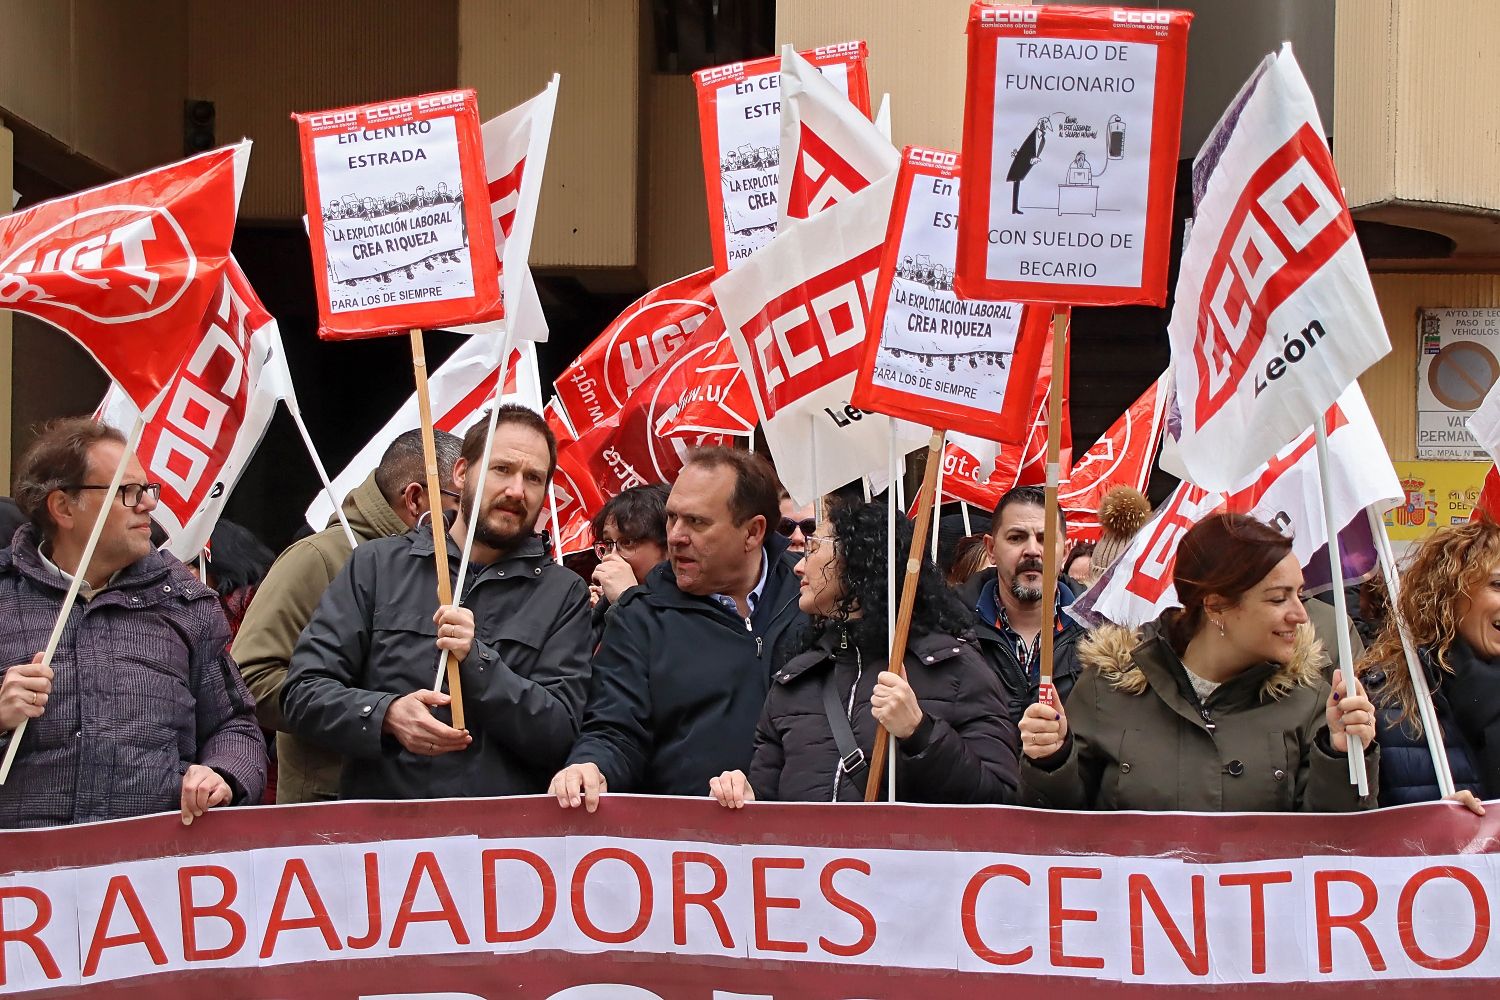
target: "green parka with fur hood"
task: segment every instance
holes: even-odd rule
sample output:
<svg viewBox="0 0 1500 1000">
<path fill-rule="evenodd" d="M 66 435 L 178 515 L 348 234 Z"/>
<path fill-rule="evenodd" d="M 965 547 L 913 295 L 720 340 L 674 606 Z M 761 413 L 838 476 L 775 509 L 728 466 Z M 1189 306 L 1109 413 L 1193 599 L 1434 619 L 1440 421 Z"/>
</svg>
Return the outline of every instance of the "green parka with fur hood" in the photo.
<svg viewBox="0 0 1500 1000">
<path fill-rule="evenodd" d="M 1367 747 L 1370 795 L 1362 799 L 1349 781 L 1347 757 L 1332 750 L 1324 711 L 1331 690 L 1321 671 L 1321 646 L 1308 625 L 1300 626 L 1293 656 L 1288 664 L 1268 662 L 1253 666 L 1217 689 L 1201 704 L 1159 620 L 1137 631 L 1114 626 L 1101 627 L 1079 643 L 1078 655 L 1084 669 L 1066 704 L 1068 735 L 1062 750 L 1039 762 L 1023 756 L 1021 804 L 1059 809 L 1231 812 L 1345 812 L 1375 807 L 1379 747 Z"/>
</svg>

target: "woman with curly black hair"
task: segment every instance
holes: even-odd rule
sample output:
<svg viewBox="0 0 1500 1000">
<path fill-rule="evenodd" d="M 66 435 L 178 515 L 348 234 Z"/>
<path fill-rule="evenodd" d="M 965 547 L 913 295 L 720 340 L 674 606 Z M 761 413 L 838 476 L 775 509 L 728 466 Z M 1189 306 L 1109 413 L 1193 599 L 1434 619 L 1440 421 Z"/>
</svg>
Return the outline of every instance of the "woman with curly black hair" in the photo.
<svg viewBox="0 0 1500 1000">
<path fill-rule="evenodd" d="M 935 567 L 924 560 L 919 576 L 903 677 L 887 670 L 887 512 L 883 505 L 854 502 L 834 505 L 794 570 L 801 579 L 799 605 L 812 621 L 790 657 L 776 674 L 757 730 L 750 772 L 728 771 L 710 781 L 710 792 L 721 804 L 735 809 L 750 801 L 861 801 L 865 793 L 867 762 L 879 724 L 892 733 L 898 797 L 906 801 L 952 803 L 1003 803 L 1013 800 L 1018 785 L 1017 732 L 1009 718 L 999 680 L 973 644 L 968 610 L 944 585 Z M 909 551 L 912 529 L 907 518 L 897 517 L 897 551 Z"/>
</svg>

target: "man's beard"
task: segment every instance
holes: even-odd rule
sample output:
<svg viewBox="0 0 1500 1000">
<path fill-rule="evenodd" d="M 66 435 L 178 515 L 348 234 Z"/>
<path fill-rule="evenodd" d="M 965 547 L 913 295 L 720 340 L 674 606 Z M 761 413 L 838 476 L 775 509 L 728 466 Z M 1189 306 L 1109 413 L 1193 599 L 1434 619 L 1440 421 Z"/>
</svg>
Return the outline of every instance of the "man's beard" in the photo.
<svg viewBox="0 0 1500 1000">
<path fill-rule="evenodd" d="M 1042 572 L 1044 567 L 1041 560 L 1033 559 L 1023 559 L 1016 567 L 1015 575 L 1010 584 L 1010 590 L 1014 598 L 1022 603 L 1035 603 L 1040 601 L 1042 597 L 1042 588 L 1024 586 L 1018 578 L 1024 573 L 1031 572 Z"/>
<path fill-rule="evenodd" d="M 523 504 L 513 506 L 507 503 L 498 504 L 492 497 L 491 502 L 474 528 L 474 541 L 497 551 L 509 551 L 532 534 L 540 511 L 528 512 Z M 498 511 L 507 511 L 520 517 L 520 525 L 513 531 L 501 529 L 492 525 L 490 520 Z M 463 511 L 467 516 L 473 512 L 474 494 L 467 489 L 462 499 Z"/>
</svg>

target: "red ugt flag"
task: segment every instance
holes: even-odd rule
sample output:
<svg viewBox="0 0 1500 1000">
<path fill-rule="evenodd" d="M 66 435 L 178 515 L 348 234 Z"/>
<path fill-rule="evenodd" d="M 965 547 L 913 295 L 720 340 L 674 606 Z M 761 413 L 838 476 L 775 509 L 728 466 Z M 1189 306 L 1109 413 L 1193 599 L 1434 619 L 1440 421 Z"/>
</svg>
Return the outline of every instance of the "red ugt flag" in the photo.
<svg viewBox="0 0 1500 1000">
<path fill-rule="evenodd" d="M 251 144 L 243 142 L 74 195 L 49 201 L 0 220 L 0 307 L 30 314 L 61 329 L 80 343 L 141 410 L 147 412 L 199 339 L 202 320 L 220 284 L 230 249 L 242 177 Z"/>
</svg>

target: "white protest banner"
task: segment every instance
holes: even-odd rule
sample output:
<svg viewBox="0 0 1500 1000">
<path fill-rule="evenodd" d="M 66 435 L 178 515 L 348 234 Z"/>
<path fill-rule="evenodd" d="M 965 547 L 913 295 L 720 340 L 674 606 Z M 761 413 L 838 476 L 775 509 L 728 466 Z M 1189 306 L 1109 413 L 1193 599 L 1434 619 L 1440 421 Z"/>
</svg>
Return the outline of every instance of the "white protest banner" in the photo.
<svg viewBox="0 0 1500 1000">
<path fill-rule="evenodd" d="M 896 179 L 894 172 L 826 211 L 790 226 L 764 249 L 712 285 L 782 482 L 800 505 L 886 465 L 890 435 L 903 433 L 887 416 L 862 411 L 849 403 L 860 358 Z M 911 436 L 908 450 L 922 443 L 926 435 Z"/>
<path fill-rule="evenodd" d="M 961 173 L 954 152 L 909 146 L 903 151 L 869 324 L 878 335 L 867 338 L 851 401 L 855 406 L 954 431 L 1019 445 L 1030 432 L 1031 399 L 1050 328 L 1047 310 L 1018 303 L 959 299 L 952 290 Z"/>
<path fill-rule="evenodd" d="M 161 483 L 161 496 L 152 516 L 168 534 L 167 548 L 185 562 L 195 559 L 208 539 L 238 479 L 263 438 L 280 399 L 295 409 L 296 399 L 277 323 L 262 305 L 232 256 L 225 268 L 219 292 L 202 321 L 198 343 L 168 386 L 165 402 L 148 421 L 137 451 L 149 479 Z M 124 432 L 132 427 L 140 411 L 117 384 L 112 384 L 99 408 L 99 420 Z"/>
<path fill-rule="evenodd" d="M 504 315 L 474 91 L 451 91 L 378 104 L 294 116 L 299 127 L 314 272 L 320 312 L 319 337 L 336 340 L 488 321 Z"/>
<path fill-rule="evenodd" d="M 1500 392 L 1493 386 L 1483 398 L 1479 406 L 1469 417 L 1466 422 L 1467 429 L 1482 449 L 1491 462 L 1500 463 Z"/>
<path fill-rule="evenodd" d="M 777 198 L 779 151 L 781 57 L 775 56 L 699 70 L 693 74 L 698 96 L 699 122 L 715 272 L 722 275 L 751 256 L 774 236 L 778 220 Z M 864 43 L 857 41 L 820 47 L 804 53 L 866 117 L 871 110 Z"/>
<path fill-rule="evenodd" d="M 467 337 L 457 350 L 432 373 L 429 381 L 435 429 L 461 436 L 481 419 L 496 401 L 496 384 L 499 372 L 492 337 Z M 375 470 L 386 448 L 397 436 L 420 426 L 417 397 L 409 398 L 332 481 L 333 496 L 343 498 Z M 543 405 L 537 390 L 536 352 L 534 343 L 525 338 L 511 350 L 504 387 L 499 398 L 499 403 L 518 403 L 541 413 Z M 306 509 L 306 522 L 316 530 L 325 526 L 335 511 L 326 492 L 320 492 Z"/>
<path fill-rule="evenodd" d="M 1056 6 L 1003 6 L 975 3 L 970 9 L 962 157 L 967 177 L 960 220 L 956 287 L 963 297 L 1088 305 L 1165 304 L 1172 204 L 1179 144 L 1189 13 L 1169 10 Z"/>
<path fill-rule="evenodd" d="M 540 797 L 225 809 L 184 829 L 176 815 L 0 834 L 12 870 L 0 886 L 5 915 L 0 993 L 55 998 L 93 990 L 121 1000 L 187 1000 L 204 996 L 418 1000 L 835 1000 L 852 997 L 1057 997 L 1344 997 L 1356 991 L 1398 1000 L 1476 1000 L 1500 975 L 1500 949 L 1489 929 L 1497 898 L 1493 848 L 1500 820 L 1439 802 L 1353 814 L 1071 813 L 1004 807 L 878 805 L 860 809 L 764 802 L 733 813 L 710 801 L 610 794 L 608 818 L 560 813 Z"/>
<path fill-rule="evenodd" d="M 556 74 L 542 93 L 483 124 L 481 129 L 491 217 L 499 262 L 503 306 L 512 319 L 512 338 L 526 337 L 544 343 L 549 333 L 533 286 L 529 291 L 523 284 L 535 284 L 529 268 L 529 257 L 560 80 Z M 471 334 L 501 334 L 500 320 L 458 328 L 456 332 Z M 518 308 L 527 312 L 523 317 L 513 315 Z"/>
<path fill-rule="evenodd" d="M 1313 98 L 1288 45 L 1265 61 L 1236 118 L 1221 125 L 1229 133 L 1197 209 L 1192 238 L 1184 253 L 1169 330 L 1182 421 L 1181 456 L 1192 481 L 1209 489 L 1228 489 L 1309 427 L 1355 378 L 1391 349 Z"/>
<path fill-rule="evenodd" d="M 1207 515 L 1220 510 L 1251 514 L 1291 536 L 1298 561 L 1325 581 L 1328 576 L 1326 556 L 1318 557 L 1328 542 L 1313 434 L 1309 429 L 1230 491 L 1212 491 L 1186 481 L 1137 535 L 1106 576 L 1089 591 L 1079 612 L 1091 611 L 1119 624 L 1135 626 L 1177 604 L 1171 574 L 1179 541 L 1187 529 Z M 1402 497 L 1402 488 L 1358 384 L 1350 386 L 1327 415 L 1334 520 L 1338 525 L 1365 524 L 1367 506 L 1382 510 Z M 1341 551 L 1346 562 L 1359 554 L 1352 551 Z M 1346 566 L 1346 578 L 1357 578 L 1352 566 Z"/>
<path fill-rule="evenodd" d="M 783 46 L 780 76 L 780 146 L 777 195 L 777 229 L 784 227 L 789 219 L 806 219 L 867 186 L 871 181 L 897 168 L 901 159 L 887 136 L 870 120 L 868 107 L 857 106 L 845 92 L 788 44 Z"/>
</svg>

